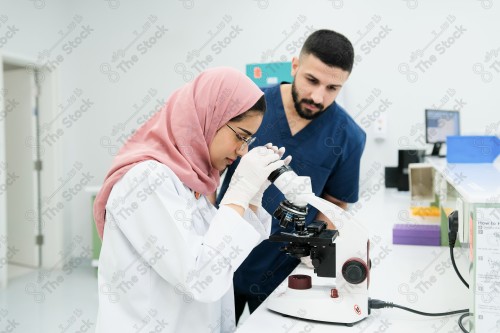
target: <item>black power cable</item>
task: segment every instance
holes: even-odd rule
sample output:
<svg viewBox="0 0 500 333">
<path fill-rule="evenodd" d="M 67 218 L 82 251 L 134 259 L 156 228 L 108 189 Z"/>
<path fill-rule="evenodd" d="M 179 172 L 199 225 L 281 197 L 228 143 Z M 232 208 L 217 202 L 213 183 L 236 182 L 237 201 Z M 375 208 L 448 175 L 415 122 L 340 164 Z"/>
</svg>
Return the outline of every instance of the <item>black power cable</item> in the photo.
<svg viewBox="0 0 500 333">
<path fill-rule="evenodd" d="M 457 267 L 455 262 L 453 249 L 455 245 L 457 237 L 458 227 L 458 211 L 454 210 L 448 217 L 448 221 L 449 231 L 448 235 L 449 239 L 450 255 L 453 267 L 456 273 L 460 279 L 467 288 L 469 288 L 469 285 L 462 276 L 459 271 Z"/>
<path fill-rule="evenodd" d="M 463 319 L 469 316 L 472 316 L 472 313 L 468 312 L 469 313 L 465 313 L 459 317 L 458 324 L 463 333 L 469 333 L 463 325 L 462 323 Z"/>
<path fill-rule="evenodd" d="M 416 310 L 396 304 L 375 299 L 369 299 L 369 307 L 370 309 L 393 308 L 397 308 L 411 312 L 417 314 L 425 316 L 442 316 L 453 315 L 463 313 L 469 313 L 469 309 L 464 309 L 453 311 L 437 313 L 432 313 L 424 312 Z"/>
<path fill-rule="evenodd" d="M 456 265 L 454 257 L 453 247 L 450 246 L 450 253 L 451 261 L 456 273 L 460 279 L 467 288 L 469 288 L 469 285 L 461 275 Z"/>
<path fill-rule="evenodd" d="M 449 234 L 448 232 L 449 239 L 450 255 L 452 264 L 455 271 L 458 276 L 464 285 L 469 289 L 469 284 L 465 280 L 460 273 L 457 267 L 455 262 L 453 249 L 455 245 L 458 231 L 458 211 L 454 210 L 448 217 Z M 472 313 L 468 312 L 460 316 L 458 320 L 458 324 L 462 332 L 469 333 L 465 328 L 462 323 L 463 319 L 469 316 L 472 316 Z"/>
</svg>

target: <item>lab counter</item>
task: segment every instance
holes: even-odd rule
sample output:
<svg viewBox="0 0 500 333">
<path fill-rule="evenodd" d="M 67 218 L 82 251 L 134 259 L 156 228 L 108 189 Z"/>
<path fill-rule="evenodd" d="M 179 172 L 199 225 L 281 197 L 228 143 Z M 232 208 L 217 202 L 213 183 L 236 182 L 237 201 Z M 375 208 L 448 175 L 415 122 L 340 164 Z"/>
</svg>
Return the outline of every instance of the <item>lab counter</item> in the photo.
<svg viewBox="0 0 500 333">
<path fill-rule="evenodd" d="M 469 308 L 474 312 L 474 317 L 468 317 L 464 322 L 473 322 L 477 332 L 500 332 L 500 320 L 497 320 L 500 306 L 500 294 L 498 288 L 499 257 L 498 216 L 500 205 L 500 168 L 498 163 L 486 164 L 448 164 L 445 159 L 429 158 L 433 186 L 429 194 L 431 202 L 438 196 L 440 207 L 454 209 L 459 212 L 459 242 L 453 251 L 460 273 L 471 286 L 470 290 L 463 285 L 452 266 L 448 246 L 436 246 L 393 245 L 390 232 L 394 223 L 413 223 L 409 217 L 410 193 L 374 187 L 376 193 L 367 200 L 363 195 L 352 211 L 370 232 L 372 268 L 370 274 L 369 294 L 371 298 L 394 303 L 424 312 L 444 312 Z M 433 333 L 462 332 L 457 323 L 460 315 L 437 317 L 420 316 L 397 308 L 375 309 L 365 320 L 351 327 L 298 319 L 271 312 L 264 303 L 238 327 L 238 332 L 371 332 L 429 332 Z M 275 292 L 283 291 L 287 284 L 286 279 Z M 306 266 L 299 266 L 293 274 L 301 273 Z M 443 219 L 447 229 L 447 215 Z M 312 270 L 308 274 L 315 278 Z M 315 309 L 302 309 L 307 312 Z"/>
<path fill-rule="evenodd" d="M 372 266 L 370 277 L 369 294 L 371 298 L 391 302 L 425 312 L 443 312 L 469 308 L 469 302 L 467 290 L 457 276 L 452 267 L 448 247 L 395 245 L 378 243 L 374 248 L 375 259 L 372 256 Z M 325 332 L 354 332 L 358 333 L 393 332 L 401 333 L 424 332 L 460 332 L 457 322 L 460 315 L 456 315 L 441 317 L 428 317 L 414 314 L 400 309 L 390 308 L 373 310 L 366 319 L 351 327 L 299 319 L 285 316 L 267 309 L 267 300 L 237 328 L 237 333 L 271 332 L 275 333 L 310 332 L 318 333 Z M 455 249 L 455 259 L 461 272 L 466 272 L 468 264 L 466 250 L 462 249 Z M 311 276 L 314 284 L 314 272 L 301 263 L 292 274 L 307 274 Z M 287 278 L 276 290 L 275 294 L 283 291 L 287 284 Z M 315 309 L 302 309 L 307 312 Z"/>
<path fill-rule="evenodd" d="M 500 161 L 496 163 L 479 163 L 459 164 L 447 163 L 445 158 L 430 157 L 425 160 L 445 179 L 448 184 L 454 188 L 463 199 L 465 201 L 472 204 L 483 203 L 496 203 L 500 202 Z"/>
</svg>

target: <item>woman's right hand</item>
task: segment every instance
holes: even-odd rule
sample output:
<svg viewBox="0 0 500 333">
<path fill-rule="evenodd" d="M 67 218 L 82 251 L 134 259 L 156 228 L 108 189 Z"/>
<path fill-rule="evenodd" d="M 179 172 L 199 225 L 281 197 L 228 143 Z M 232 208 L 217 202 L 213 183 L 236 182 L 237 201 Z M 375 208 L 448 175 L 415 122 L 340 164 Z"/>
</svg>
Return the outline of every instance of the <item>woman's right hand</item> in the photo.
<svg viewBox="0 0 500 333">
<path fill-rule="evenodd" d="M 255 147 L 243 156 L 231 179 L 227 192 L 221 202 L 221 204 L 235 204 L 247 209 L 250 201 L 259 190 L 270 174 L 275 170 L 284 165 L 284 161 L 280 159 L 281 157 L 278 151 L 272 148 L 272 146 L 265 146 Z"/>
<path fill-rule="evenodd" d="M 263 195 L 267 188 L 270 186 L 271 183 L 267 178 L 261 186 L 259 190 L 251 200 L 250 199 L 249 205 L 252 205 L 256 208 L 252 208 L 253 210 L 257 209 L 262 206 L 262 201 Z M 272 143 L 269 143 L 264 146 L 271 149 L 275 152 L 282 158 L 285 152 L 285 147 L 278 148 L 277 146 L 273 146 Z M 288 165 L 291 161 L 292 157 L 290 154 L 289 156 L 284 159 L 283 158 L 284 164 L 284 165 Z"/>
</svg>

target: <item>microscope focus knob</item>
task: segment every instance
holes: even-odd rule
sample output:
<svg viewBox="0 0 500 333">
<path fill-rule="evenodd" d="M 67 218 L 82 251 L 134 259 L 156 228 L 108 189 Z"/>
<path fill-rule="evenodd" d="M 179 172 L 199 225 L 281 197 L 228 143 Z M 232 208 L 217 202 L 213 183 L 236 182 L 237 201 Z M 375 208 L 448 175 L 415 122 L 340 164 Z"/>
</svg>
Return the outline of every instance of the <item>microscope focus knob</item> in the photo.
<svg viewBox="0 0 500 333">
<path fill-rule="evenodd" d="M 288 278 L 288 287 L 292 289 L 301 290 L 310 289 L 312 286 L 311 277 L 308 275 L 300 274 L 296 274 L 294 275 L 290 275 Z"/>
<path fill-rule="evenodd" d="M 321 260 L 318 258 L 310 258 L 312 259 L 311 262 L 314 268 L 318 268 L 321 263 Z"/>
<path fill-rule="evenodd" d="M 342 267 L 342 275 L 346 281 L 352 284 L 358 284 L 363 282 L 367 278 L 368 272 L 368 268 L 365 262 L 364 262 L 358 258 L 353 258 L 346 261 Z"/>
</svg>

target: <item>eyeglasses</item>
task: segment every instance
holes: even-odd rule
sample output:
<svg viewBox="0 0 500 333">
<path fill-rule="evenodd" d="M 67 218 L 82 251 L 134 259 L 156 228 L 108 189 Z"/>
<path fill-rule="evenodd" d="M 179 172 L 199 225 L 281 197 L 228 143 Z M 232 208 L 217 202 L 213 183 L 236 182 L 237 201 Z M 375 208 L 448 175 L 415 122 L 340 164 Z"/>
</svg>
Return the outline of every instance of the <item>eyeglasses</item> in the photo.
<svg viewBox="0 0 500 333">
<path fill-rule="evenodd" d="M 243 137 L 233 129 L 230 125 L 226 124 L 226 126 L 230 128 L 235 134 L 238 140 L 242 141 L 243 142 L 240 148 L 239 147 L 239 151 L 241 151 L 245 150 L 246 147 L 251 145 L 256 139 L 256 137 L 245 138 Z"/>
</svg>

